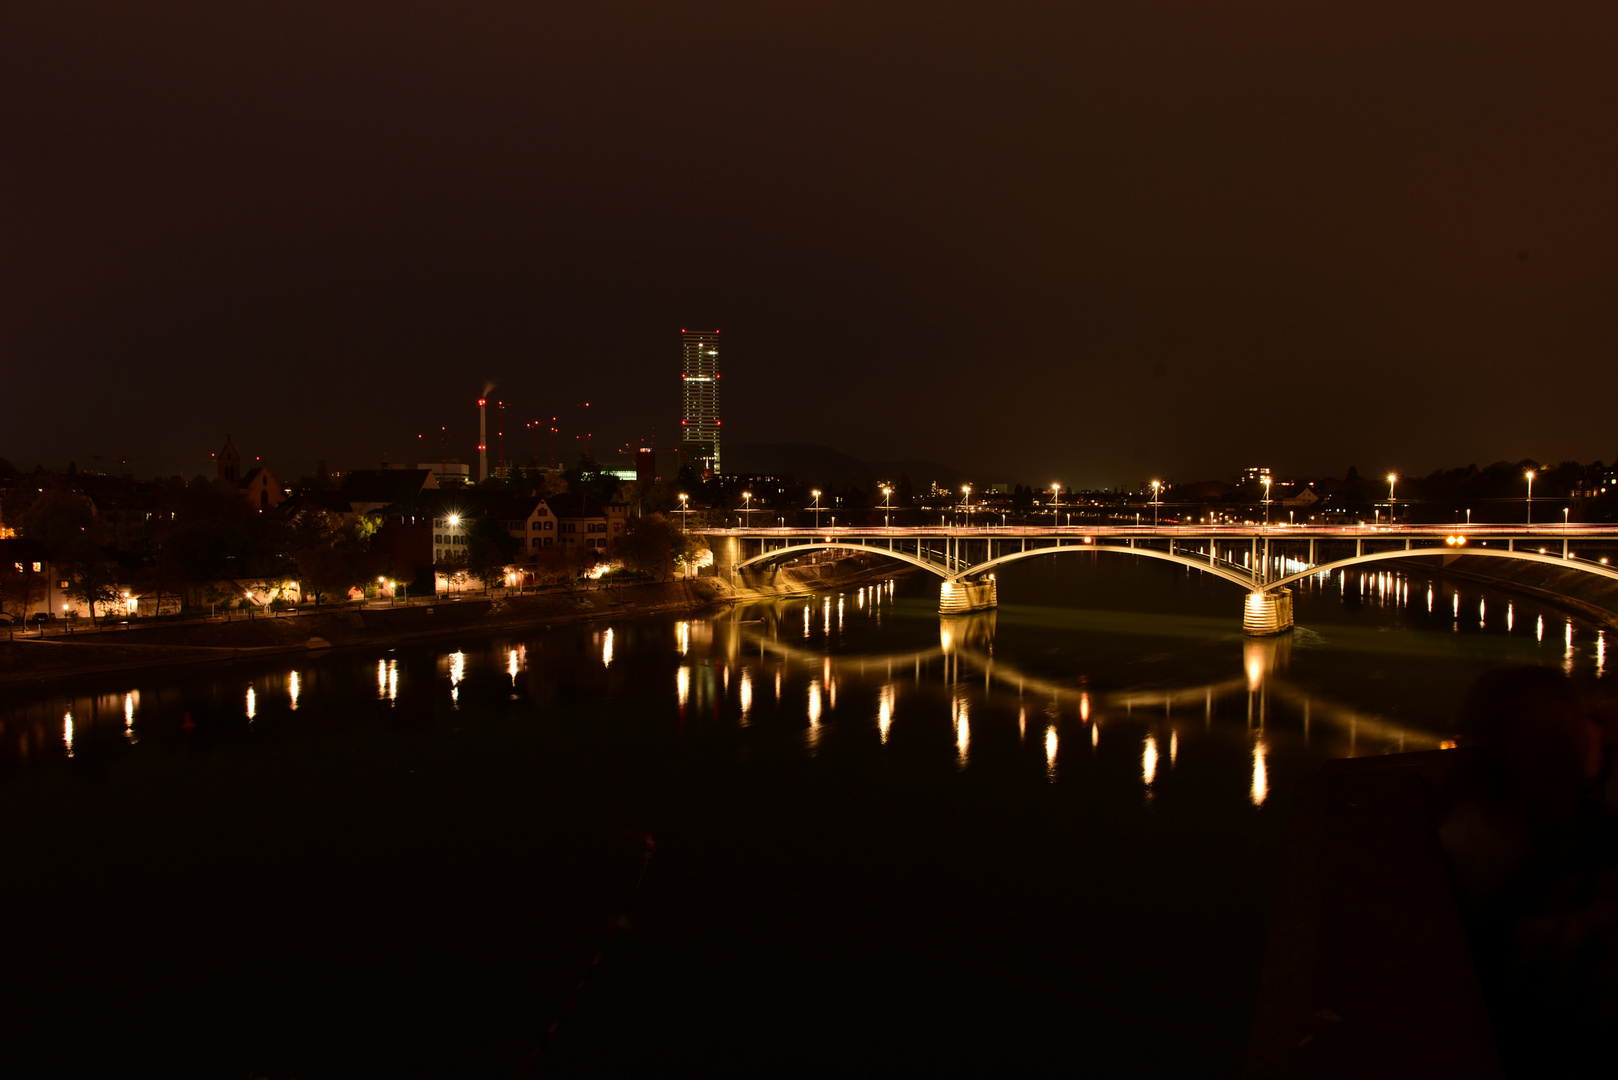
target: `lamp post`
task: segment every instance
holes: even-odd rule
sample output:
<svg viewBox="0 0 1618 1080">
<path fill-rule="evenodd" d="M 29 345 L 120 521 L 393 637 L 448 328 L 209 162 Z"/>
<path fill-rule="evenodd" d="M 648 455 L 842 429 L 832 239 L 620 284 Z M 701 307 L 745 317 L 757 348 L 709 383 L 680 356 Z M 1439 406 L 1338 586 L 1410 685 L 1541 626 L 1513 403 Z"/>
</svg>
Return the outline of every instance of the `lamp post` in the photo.
<svg viewBox="0 0 1618 1080">
<path fill-rule="evenodd" d="M 687 531 L 687 526 L 689 510 L 688 505 L 688 494 L 682 493 L 678 495 L 681 505 L 681 510 L 682 532 Z"/>
<path fill-rule="evenodd" d="M 1390 525 L 1396 517 L 1394 509 L 1395 505 L 1395 499 L 1394 497 L 1395 487 L 1398 477 L 1396 473 L 1389 473 L 1387 477 L 1389 484 L 1390 516 Z"/>
<path fill-rule="evenodd" d="M 812 509 L 814 513 L 814 519 L 815 527 L 818 531 L 819 520 L 821 491 L 815 488 L 812 492 L 813 500 Z"/>
<path fill-rule="evenodd" d="M 1531 504 L 1532 496 L 1532 484 L 1535 474 L 1535 470 L 1530 469 L 1525 472 L 1527 480 L 1526 519 L 1526 524 L 1531 525 L 1532 521 L 1532 508 Z"/>
<path fill-rule="evenodd" d="M 1271 500 L 1270 495 L 1272 478 L 1266 476 L 1263 480 L 1265 491 L 1264 503 L 1265 511 L 1265 524 L 1268 525 L 1270 521 L 1270 504 Z"/>
<path fill-rule="evenodd" d="M 970 495 L 971 489 L 970 485 L 963 485 L 961 490 L 963 494 L 963 503 L 961 504 L 965 510 L 967 527 L 970 527 Z"/>
<path fill-rule="evenodd" d="M 1570 523 L 1569 518 L 1569 508 L 1564 506 L 1564 525 L 1565 529 Z"/>
<path fill-rule="evenodd" d="M 1153 524 L 1155 528 L 1158 524 L 1158 508 L 1160 504 L 1161 481 L 1155 479 L 1150 482 L 1153 490 L 1153 497 L 1152 501 L 1154 514 Z"/>
<path fill-rule="evenodd" d="M 882 489 L 884 496 L 884 527 L 888 527 L 891 522 L 891 502 L 892 488 L 885 485 Z"/>
<path fill-rule="evenodd" d="M 1051 485 L 1054 497 L 1053 516 L 1053 526 L 1060 524 L 1060 483 Z"/>
<path fill-rule="evenodd" d="M 743 517 L 743 526 L 745 529 L 750 521 L 750 492 L 744 491 L 742 494 L 744 500 Z"/>
</svg>

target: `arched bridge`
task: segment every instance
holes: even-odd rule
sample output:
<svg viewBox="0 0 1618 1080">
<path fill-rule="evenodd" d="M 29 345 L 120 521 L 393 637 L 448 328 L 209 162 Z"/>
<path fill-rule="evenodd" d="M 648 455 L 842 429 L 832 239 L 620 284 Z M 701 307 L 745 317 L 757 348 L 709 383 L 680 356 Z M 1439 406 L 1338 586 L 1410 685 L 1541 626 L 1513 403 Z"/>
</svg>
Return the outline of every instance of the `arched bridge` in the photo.
<svg viewBox="0 0 1618 1080">
<path fill-rule="evenodd" d="M 1552 565 L 1618 581 L 1618 529 L 1610 526 L 1275 526 L 969 527 L 881 527 L 704 529 L 719 572 L 755 580 L 783 563 L 816 551 L 872 552 L 925 570 L 941 578 L 940 613 L 952 615 L 997 606 L 996 568 L 1024 559 L 1085 553 L 1105 553 L 1163 560 L 1191 567 L 1242 588 L 1247 594 L 1243 628 L 1255 634 L 1282 632 L 1292 626 L 1290 585 L 1309 576 L 1386 560 L 1437 557 L 1447 562 L 1464 555 Z"/>
</svg>

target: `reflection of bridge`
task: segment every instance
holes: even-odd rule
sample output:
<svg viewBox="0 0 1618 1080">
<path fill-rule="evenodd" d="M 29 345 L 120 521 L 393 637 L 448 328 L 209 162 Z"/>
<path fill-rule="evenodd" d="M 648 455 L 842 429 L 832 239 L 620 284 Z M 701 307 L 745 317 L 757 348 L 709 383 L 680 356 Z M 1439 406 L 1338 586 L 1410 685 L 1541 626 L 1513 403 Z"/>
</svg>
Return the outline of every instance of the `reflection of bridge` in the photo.
<svg viewBox="0 0 1618 1080">
<path fill-rule="evenodd" d="M 1595 526 L 1252 526 L 828 528 L 824 529 L 779 528 L 707 530 L 718 570 L 755 579 L 783 563 L 820 550 L 871 553 L 922 568 L 942 578 L 940 613 L 954 614 L 996 607 L 995 568 L 1024 559 L 1054 555 L 1109 553 L 1164 560 L 1192 567 L 1247 590 L 1244 629 L 1255 634 L 1282 632 L 1293 626 L 1290 585 L 1306 577 L 1373 562 L 1409 558 L 1441 558 L 1445 564 L 1464 555 L 1539 563 L 1618 580 L 1607 559 L 1618 558 L 1618 528 Z"/>
<path fill-rule="evenodd" d="M 1211 723 L 1215 702 L 1245 696 L 1249 725 L 1263 728 L 1271 694 L 1298 712 L 1307 736 L 1312 718 L 1355 738 L 1369 738 L 1404 747 L 1407 739 L 1431 740 L 1431 733 L 1407 727 L 1314 694 L 1285 680 L 1284 673 L 1290 661 L 1291 639 L 1286 637 L 1248 638 L 1243 645 L 1241 675 L 1203 685 L 1102 691 L 1026 672 L 993 654 L 996 614 L 991 611 L 943 619 L 938 646 L 889 653 L 840 656 L 794 644 L 780 634 L 784 611 L 769 612 L 758 630 L 745 629 L 735 618 L 744 608 L 732 608 L 732 623 L 737 640 L 780 659 L 823 670 L 828 679 L 840 671 L 863 677 L 885 671 L 888 678 L 912 669 L 919 684 L 926 669 L 941 661 L 946 685 L 963 685 L 962 663 L 980 675 L 985 696 L 996 686 L 1063 711 L 1071 711 L 1085 721 L 1110 716 L 1159 714 L 1165 717 L 1200 713 Z M 777 608 L 804 605 L 801 600 L 782 601 Z"/>
</svg>

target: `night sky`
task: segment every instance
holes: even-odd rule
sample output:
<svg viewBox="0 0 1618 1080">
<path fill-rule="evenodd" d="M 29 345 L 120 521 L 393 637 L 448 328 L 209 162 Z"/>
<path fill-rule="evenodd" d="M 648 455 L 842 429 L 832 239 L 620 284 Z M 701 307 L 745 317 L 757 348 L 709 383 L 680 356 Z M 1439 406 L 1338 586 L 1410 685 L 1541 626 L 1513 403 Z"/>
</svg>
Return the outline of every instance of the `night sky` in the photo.
<svg viewBox="0 0 1618 1080">
<path fill-rule="evenodd" d="M 1084 486 L 1216 477 L 1262 462 L 1295 476 L 1515 460 L 1618 457 L 1612 416 L 1618 319 L 1618 5 L 1439 3 L 1007 3 L 197 3 L 13 4 L 0 27 L 0 451 L 18 465 L 101 467 L 122 454 L 136 473 L 206 470 L 226 431 L 285 480 L 314 470 L 438 458 L 438 426 L 448 424 L 451 453 L 472 461 L 479 393 L 525 402 L 506 425 L 589 399 L 598 459 L 628 440 L 677 438 L 680 328 L 722 329 L 726 441 L 820 443 L 866 459 L 933 458 L 971 473 Z M 529 436 L 508 433 L 508 454 L 533 452 Z"/>
</svg>

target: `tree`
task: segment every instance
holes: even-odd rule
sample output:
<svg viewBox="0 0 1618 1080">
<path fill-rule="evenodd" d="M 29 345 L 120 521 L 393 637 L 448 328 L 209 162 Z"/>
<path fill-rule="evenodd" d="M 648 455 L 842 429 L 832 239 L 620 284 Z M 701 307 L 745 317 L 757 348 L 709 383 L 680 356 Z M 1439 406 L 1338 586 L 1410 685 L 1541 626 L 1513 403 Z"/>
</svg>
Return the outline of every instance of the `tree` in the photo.
<svg viewBox="0 0 1618 1080">
<path fill-rule="evenodd" d="M 93 626 L 97 623 L 97 606 L 114 602 L 119 598 L 118 585 L 121 572 L 119 566 L 100 549 L 89 545 L 81 545 L 71 550 L 62 561 L 61 566 L 70 583 L 64 592 L 69 598 L 84 603 L 88 608 Z"/>
<path fill-rule="evenodd" d="M 19 616 L 24 616 L 47 595 L 48 582 L 42 565 L 30 561 L 0 563 L 0 612 L 10 610 Z M 37 565 L 41 565 L 40 571 L 33 568 Z"/>
<path fill-rule="evenodd" d="M 672 576 L 675 563 L 693 555 L 698 543 L 661 514 L 653 514 L 634 520 L 626 536 L 617 549 L 627 569 L 645 575 L 656 581 L 666 580 Z"/>
</svg>

